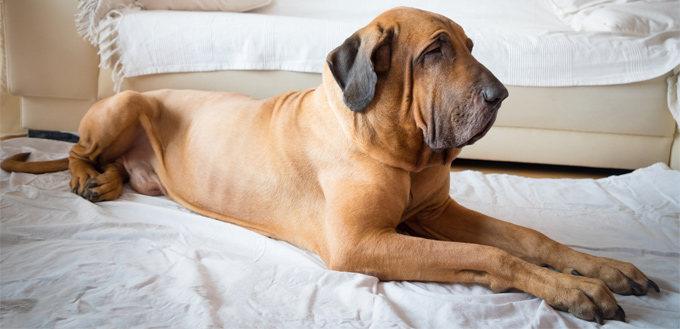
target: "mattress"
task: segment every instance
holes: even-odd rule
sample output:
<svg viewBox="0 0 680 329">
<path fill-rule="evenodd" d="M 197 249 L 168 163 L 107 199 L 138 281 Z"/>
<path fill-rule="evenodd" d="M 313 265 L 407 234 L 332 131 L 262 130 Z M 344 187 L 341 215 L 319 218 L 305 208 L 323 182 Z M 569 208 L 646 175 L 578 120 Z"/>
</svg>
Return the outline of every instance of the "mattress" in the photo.
<svg viewBox="0 0 680 329">
<path fill-rule="evenodd" d="M 135 7 L 118 10 L 104 21 L 99 43 L 103 67 L 114 69 L 118 88 L 123 78 L 150 74 L 224 70 L 280 70 L 321 73 L 327 54 L 355 31 L 362 27 L 383 11 L 401 5 L 414 7 L 440 13 L 458 22 L 475 42 L 473 54 L 505 84 L 524 86 L 581 86 L 619 84 L 648 80 L 672 71 L 680 62 L 680 9 L 680 2 L 676 0 L 655 2 L 627 1 L 622 5 L 620 1 L 532 0 L 513 1 L 493 0 L 480 2 L 458 1 L 428 1 L 402 0 L 323 2 L 312 0 L 281 0 L 249 13 L 161 11 L 146 11 Z"/>
<path fill-rule="evenodd" d="M 120 200 L 93 204 L 69 192 L 67 172 L 40 175 L 0 173 L 0 327 L 171 327 L 175 328 L 236 327 L 319 328 L 594 328 L 598 326 L 552 309 L 542 300 L 521 292 L 493 294 L 487 287 L 475 284 L 412 282 L 382 282 L 368 275 L 330 271 L 316 254 L 224 222 L 197 215 L 162 197 L 143 196 L 126 187 Z M 677 327 L 680 318 L 680 173 L 657 163 L 625 175 L 596 180 L 532 179 L 506 175 L 486 175 L 473 171 L 452 172 L 450 194 L 462 205 L 511 222 L 532 227 L 578 250 L 634 263 L 659 285 L 662 293 L 643 296 L 616 296 L 629 322 L 607 321 L 608 328 Z M 0 159 L 19 152 L 33 151 L 32 161 L 64 157 L 72 144 L 34 139 L 14 139 L 1 143 Z"/>
</svg>

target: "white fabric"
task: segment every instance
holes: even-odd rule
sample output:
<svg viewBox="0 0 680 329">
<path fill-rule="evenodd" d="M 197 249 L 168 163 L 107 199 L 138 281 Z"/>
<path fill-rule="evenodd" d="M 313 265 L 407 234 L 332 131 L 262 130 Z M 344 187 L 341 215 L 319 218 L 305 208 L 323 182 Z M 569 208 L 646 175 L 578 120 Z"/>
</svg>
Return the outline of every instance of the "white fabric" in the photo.
<svg viewBox="0 0 680 329">
<path fill-rule="evenodd" d="M 210 11 L 243 12 L 266 6 L 270 4 L 272 0 L 79 0 L 79 12 L 76 17 L 76 25 L 79 34 L 86 40 L 96 46 L 99 39 L 98 34 L 101 32 L 100 21 L 104 20 L 110 11 L 126 7 L 134 7 L 142 9 L 157 10 Z"/>
<path fill-rule="evenodd" d="M 93 204 L 69 192 L 67 172 L 38 175 L 1 173 L 0 178 L 1 195 L 0 250 L 0 327 L 75 327 L 79 328 L 142 327 L 203 328 L 210 327 L 313 328 L 596 328 L 595 324 L 582 321 L 566 313 L 553 310 L 541 300 L 524 293 L 493 294 L 484 286 L 473 284 L 405 282 L 379 282 L 374 276 L 329 271 L 317 256 L 286 243 L 273 240 L 241 228 L 191 213 L 165 198 L 141 196 L 126 188 L 120 200 Z M 598 180 L 530 179 L 504 175 L 486 175 L 471 171 L 452 173 L 451 195 L 462 204 L 484 213 L 534 228 L 581 251 L 633 262 L 659 284 L 662 293 L 643 296 L 616 296 L 627 315 L 629 323 L 608 321 L 608 328 L 655 327 L 676 327 L 680 321 L 680 173 L 658 164 L 627 175 Z M 22 151 L 33 151 L 32 160 L 64 157 L 71 144 L 53 141 L 19 139 L 2 142 L 0 158 Z"/>
<path fill-rule="evenodd" d="M 657 33 L 670 30 L 680 30 L 680 0 L 580 0 L 551 0 L 559 17 L 577 31 L 608 31 L 638 33 L 646 34 Z"/>
<path fill-rule="evenodd" d="M 93 45 L 101 47 L 101 38 L 99 37 L 100 31 L 103 27 L 99 23 L 106 18 L 112 10 L 116 10 L 124 7 L 135 6 L 135 0 L 79 0 L 79 12 L 76 16 L 76 26 L 78 34 Z M 110 16 L 108 20 L 112 20 Z"/>
<path fill-rule="evenodd" d="M 497 0 L 480 2 L 460 1 L 375 1 L 351 0 L 330 3 L 311 0 L 279 0 L 270 5 L 247 14 L 204 12 L 125 11 L 119 25 L 118 48 L 107 47 L 121 54 L 122 78 L 148 74 L 238 69 L 243 70 L 283 70 L 307 72 L 321 72 L 327 54 L 354 32 L 382 12 L 398 5 L 407 5 L 440 13 L 458 22 L 475 42 L 474 55 L 506 84 L 524 86 L 562 86 L 619 84 L 647 80 L 667 73 L 680 63 L 680 30 L 665 30 L 657 33 L 645 34 L 610 31 L 575 31 L 559 19 L 549 2 L 534 0 L 513 1 Z M 114 63 L 104 63 L 104 67 L 110 67 Z"/>
</svg>

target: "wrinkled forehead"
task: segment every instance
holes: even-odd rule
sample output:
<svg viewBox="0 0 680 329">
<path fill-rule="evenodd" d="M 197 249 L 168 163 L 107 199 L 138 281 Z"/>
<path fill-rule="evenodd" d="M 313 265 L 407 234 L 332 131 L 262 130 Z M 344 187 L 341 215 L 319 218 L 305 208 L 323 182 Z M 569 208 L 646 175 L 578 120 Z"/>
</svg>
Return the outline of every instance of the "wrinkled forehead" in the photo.
<svg viewBox="0 0 680 329">
<path fill-rule="evenodd" d="M 448 33 L 452 39 L 458 40 L 464 43 L 467 39 L 463 29 L 456 23 L 445 16 L 430 12 L 413 8 L 403 7 L 399 7 L 385 12 L 376 18 L 373 23 L 378 25 L 384 29 L 394 28 L 400 34 L 400 38 L 418 40 L 434 38 L 437 35 L 443 32 Z"/>
</svg>

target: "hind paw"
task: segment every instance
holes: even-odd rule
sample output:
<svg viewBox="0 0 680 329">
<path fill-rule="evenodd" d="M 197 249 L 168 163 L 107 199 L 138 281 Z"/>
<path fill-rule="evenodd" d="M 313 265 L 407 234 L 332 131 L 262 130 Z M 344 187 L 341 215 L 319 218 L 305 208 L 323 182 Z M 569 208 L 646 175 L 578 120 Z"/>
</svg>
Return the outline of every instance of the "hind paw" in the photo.
<svg viewBox="0 0 680 329">
<path fill-rule="evenodd" d="M 74 193 L 92 202 L 107 201 L 117 199 L 122 193 L 122 188 L 125 174 L 122 168 L 114 164 L 110 164 L 106 169 L 104 173 L 100 174 L 92 168 L 87 168 L 82 171 L 78 175 L 74 174 L 71 181 L 71 188 Z"/>
<path fill-rule="evenodd" d="M 86 183 L 81 196 L 86 199 L 92 202 L 115 200 L 122 194 L 122 181 L 119 179 L 105 180 L 103 174 L 89 179 Z"/>
</svg>

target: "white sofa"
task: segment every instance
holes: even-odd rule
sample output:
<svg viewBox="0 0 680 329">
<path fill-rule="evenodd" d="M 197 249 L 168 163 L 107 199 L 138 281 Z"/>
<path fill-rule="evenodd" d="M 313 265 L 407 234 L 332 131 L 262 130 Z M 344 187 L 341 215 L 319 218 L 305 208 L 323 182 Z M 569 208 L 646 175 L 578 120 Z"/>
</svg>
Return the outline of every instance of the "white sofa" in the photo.
<svg viewBox="0 0 680 329">
<path fill-rule="evenodd" d="M 532 87 L 508 85 L 510 96 L 503 104 L 496 125 L 485 138 L 464 150 L 460 157 L 474 159 L 630 169 L 641 168 L 660 161 L 680 170 L 680 138 L 667 102 L 668 80 L 672 72 L 645 81 L 615 85 L 558 87 Z M 74 21 L 78 5 L 77 1 L 3 0 L 2 6 L 7 67 L 7 82 L 10 93 L 21 97 L 21 125 L 27 129 L 75 131 L 82 116 L 95 101 L 114 94 L 110 70 L 99 68 L 98 50 L 78 35 Z M 260 98 L 271 96 L 288 90 L 313 88 L 321 82 L 319 74 L 282 71 L 229 70 L 231 71 L 191 72 L 148 75 L 126 78 L 121 90 L 131 89 L 141 91 L 170 88 L 236 91 Z"/>
</svg>

